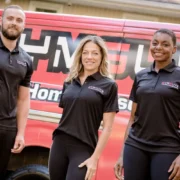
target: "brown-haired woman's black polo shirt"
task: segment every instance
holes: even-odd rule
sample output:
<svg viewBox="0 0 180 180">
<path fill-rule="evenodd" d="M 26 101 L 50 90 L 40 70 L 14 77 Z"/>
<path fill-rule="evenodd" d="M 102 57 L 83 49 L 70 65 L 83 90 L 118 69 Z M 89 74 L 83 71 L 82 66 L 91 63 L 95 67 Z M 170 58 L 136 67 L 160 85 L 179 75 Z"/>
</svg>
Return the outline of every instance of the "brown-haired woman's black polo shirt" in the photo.
<svg viewBox="0 0 180 180">
<path fill-rule="evenodd" d="M 103 76 L 98 72 L 90 76 L 88 76 L 84 84 L 82 86 L 78 78 L 74 79 L 72 83 L 65 82 L 64 85 L 62 94 L 59 106 L 63 108 L 63 114 L 59 126 L 55 132 L 57 132 L 57 130 L 62 131 L 77 138 L 83 142 L 87 144 L 93 148 L 95 148 L 97 142 L 98 136 L 98 131 L 100 124 L 103 119 L 103 113 L 108 112 L 119 112 L 118 105 L 118 97 L 117 86 L 115 82 L 111 79 Z"/>
</svg>

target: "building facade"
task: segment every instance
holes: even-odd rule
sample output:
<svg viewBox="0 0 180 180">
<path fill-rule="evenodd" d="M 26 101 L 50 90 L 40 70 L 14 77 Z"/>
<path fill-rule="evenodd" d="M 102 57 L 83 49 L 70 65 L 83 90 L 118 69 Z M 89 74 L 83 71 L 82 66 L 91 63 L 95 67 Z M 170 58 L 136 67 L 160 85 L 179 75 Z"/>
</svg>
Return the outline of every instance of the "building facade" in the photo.
<svg viewBox="0 0 180 180">
<path fill-rule="evenodd" d="M 35 11 L 55 13 L 71 14 L 102 17 L 115 18 L 127 19 L 142 20 L 148 21 L 167 22 L 180 24 L 180 4 L 179 0 L 170 0 L 172 1 L 164 0 L 140 0 L 136 1 L 132 0 L 44 0 L 46 1 L 38 0 L 0 0 L 0 8 L 3 8 L 11 4 L 17 4 L 21 6 L 24 10 L 31 11 Z"/>
</svg>

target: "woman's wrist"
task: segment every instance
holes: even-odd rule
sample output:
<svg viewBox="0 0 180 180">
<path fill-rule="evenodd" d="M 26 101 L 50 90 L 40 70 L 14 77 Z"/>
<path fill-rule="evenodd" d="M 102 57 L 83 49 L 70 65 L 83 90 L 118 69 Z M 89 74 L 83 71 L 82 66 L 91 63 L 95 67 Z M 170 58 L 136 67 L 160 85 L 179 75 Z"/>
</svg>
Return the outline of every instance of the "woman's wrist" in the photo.
<svg viewBox="0 0 180 180">
<path fill-rule="evenodd" d="M 97 161 L 99 160 L 99 156 L 93 154 L 91 157 L 93 159 Z"/>
</svg>

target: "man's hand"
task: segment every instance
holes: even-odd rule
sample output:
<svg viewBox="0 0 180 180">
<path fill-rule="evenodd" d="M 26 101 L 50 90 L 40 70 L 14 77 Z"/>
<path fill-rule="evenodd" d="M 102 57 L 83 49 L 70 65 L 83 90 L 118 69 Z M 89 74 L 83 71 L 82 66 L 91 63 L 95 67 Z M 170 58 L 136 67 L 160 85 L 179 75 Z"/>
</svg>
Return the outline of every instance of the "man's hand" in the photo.
<svg viewBox="0 0 180 180">
<path fill-rule="evenodd" d="M 15 141 L 13 148 L 12 150 L 11 148 L 11 152 L 14 153 L 20 153 L 23 149 L 25 144 L 24 141 L 24 136 L 20 135 L 17 135 Z"/>
<path fill-rule="evenodd" d="M 114 171 L 115 175 L 118 180 L 123 180 L 124 179 L 123 172 L 123 159 L 124 158 L 120 157 L 114 167 Z"/>
<path fill-rule="evenodd" d="M 172 174 L 169 176 L 169 180 L 180 180 L 180 154 L 172 163 L 168 171 L 170 173 Z"/>
</svg>

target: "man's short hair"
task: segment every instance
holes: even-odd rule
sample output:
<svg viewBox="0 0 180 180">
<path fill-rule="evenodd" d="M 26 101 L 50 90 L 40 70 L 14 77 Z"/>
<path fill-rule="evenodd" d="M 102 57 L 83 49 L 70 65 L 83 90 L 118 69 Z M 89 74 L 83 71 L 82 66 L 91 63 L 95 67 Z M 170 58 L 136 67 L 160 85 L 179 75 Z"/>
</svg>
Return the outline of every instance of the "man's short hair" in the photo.
<svg viewBox="0 0 180 180">
<path fill-rule="evenodd" d="M 20 10 L 24 12 L 24 10 L 18 5 L 11 5 L 7 6 L 4 10 L 2 14 L 2 19 L 3 17 L 4 16 L 7 9 L 16 9 Z"/>
</svg>

